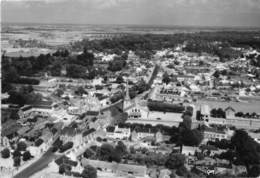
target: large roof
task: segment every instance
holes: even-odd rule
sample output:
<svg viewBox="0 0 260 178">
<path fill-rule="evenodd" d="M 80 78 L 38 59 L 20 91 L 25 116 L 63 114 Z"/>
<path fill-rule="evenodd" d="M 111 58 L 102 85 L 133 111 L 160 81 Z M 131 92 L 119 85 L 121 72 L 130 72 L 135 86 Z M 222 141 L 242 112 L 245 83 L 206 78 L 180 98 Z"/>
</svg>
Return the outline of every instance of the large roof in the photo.
<svg viewBox="0 0 260 178">
<path fill-rule="evenodd" d="M 109 169 L 114 171 L 112 172 L 118 172 L 116 171 L 123 172 L 132 172 L 136 174 L 143 175 L 147 174 L 146 173 L 146 166 L 135 165 L 125 164 L 120 164 L 113 162 L 112 163 L 110 162 L 96 160 L 82 159 L 82 164 L 83 166 L 90 165 L 94 167 L 104 169 Z"/>
</svg>

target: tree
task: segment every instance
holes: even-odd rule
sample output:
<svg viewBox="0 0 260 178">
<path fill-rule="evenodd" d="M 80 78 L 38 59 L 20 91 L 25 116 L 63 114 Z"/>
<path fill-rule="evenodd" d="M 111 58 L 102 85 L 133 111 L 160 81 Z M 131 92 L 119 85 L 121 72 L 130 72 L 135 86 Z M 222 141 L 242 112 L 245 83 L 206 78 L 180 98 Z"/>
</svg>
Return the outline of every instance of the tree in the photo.
<svg viewBox="0 0 260 178">
<path fill-rule="evenodd" d="M 115 152 L 121 155 L 125 155 L 127 152 L 127 148 L 125 144 L 121 141 L 120 140 L 115 148 Z"/>
<path fill-rule="evenodd" d="M 109 160 L 110 157 L 114 150 L 113 146 L 109 144 L 105 143 L 101 145 L 100 150 L 100 156 L 101 160 L 107 160 L 105 161 Z"/>
<path fill-rule="evenodd" d="M 198 160 L 203 160 L 204 158 L 204 154 L 201 152 L 195 151 L 195 156 L 196 156 Z"/>
<path fill-rule="evenodd" d="M 185 129 L 182 131 L 181 132 L 181 140 L 182 144 L 189 146 L 196 146 L 200 144 L 203 138 L 203 136 L 201 132 L 196 129 L 191 130 Z"/>
<path fill-rule="evenodd" d="M 78 64 L 84 66 L 89 67 L 93 66 L 94 62 L 94 57 L 93 53 L 87 52 L 89 51 L 85 48 L 84 47 L 83 53 L 77 56 L 76 64 Z"/>
<path fill-rule="evenodd" d="M 12 109 L 10 116 L 10 118 L 14 120 L 18 120 L 20 118 L 17 111 L 13 110 Z"/>
<path fill-rule="evenodd" d="M 185 113 L 184 113 L 182 117 L 183 118 L 183 122 L 182 123 L 183 127 L 185 127 L 185 129 L 189 129 L 190 131 L 192 124 L 192 120 L 190 115 Z"/>
<path fill-rule="evenodd" d="M 219 159 L 224 159 L 228 160 L 231 164 L 235 161 L 236 155 L 236 154 L 233 150 L 229 150 L 227 151 L 222 153 L 217 156 Z"/>
<path fill-rule="evenodd" d="M 14 160 L 14 167 L 19 167 L 21 162 L 21 161 L 20 157 L 15 157 L 13 158 Z"/>
<path fill-rule="evenodd" d="M 10 65 L 10 64 L 8 66 L 4 66 L 4 64 L 2 68 L 3 70 L 3 74 L 2 72 L 3 76 L 3 80 L 8 81 L 6 82 L 11 83 L 17 81 L 19 77 L 19 73 L 18 75 L 16 68 L 13 66 Z"/>
<path fill-rule="evenodd" d="M 52 76 L 60 76 L 61 75 L 62 65 L 60 61 L 56 61 L 58 62 L 54 62 L 49 68 L 50 71 Z"/>
<path fill-rule="evenodd" d="M 20 141 L 17 145 L 17 149 L 20 151 L 25 151 L 27 147 L 26 143 L 22 141 Z"/>
<path fill-rule="evenodd" d="M 10 157 L 10 150 L 7 148 L 3 149 L 1 152 L 2 158 L 4 158 L 5 159 Z"/>
<path fill-rule="evenodd" d="M 109 62 L 108 69 L 109 70 L 113 72 L 119 71 L 123 69 L 126 65 L 126 61 L 123 59 L 119 57 L 115 57 L 114 60 Z"/>
<path fill-rule="evenodd" d="M 81 86 L 79 87 L 75 90 L 75 94 L 81 96 L 84 94 L 88 94 L 88 92 Z"/>
<path fill-rule="evenodd" d="M 8 94 L 10 95 L 8 99 L 8 102 L 15 104 L 21 105 L 21 106 L 25 104 L 35 104 L 41 101 L 42 99 L 42 95 L 38 93 L 35 93 L 33 92 L 31 87 L 29 85 L 28 87 L 22 86 L 18 91 L 14 90 L 10 91 Z"/>
<path fill-rule="evenodd" d="M 113 162 L 113 161 L 119 163 L 121 162 L 121 154 L 117 153 L 116 150 L 113 150 L 113 151 L 110 156 L 108 160 L 108 161 Z"/>
<path fill-rule="evenodd" d="M 9 94 L 8 102 L 15 104 L 17 104 L 21 106 L 22 106 L 26 103 L 26 99 L 24 95 L 18 92 L 11 90 L 13 91 L 11 91 L 7 94 Z"/>
<path fill-rule="evenodd" d="M 61 164 L 59 167 L 59 173 L 62 174 L 67 173 L 65 172 L 70 172 L 72 168 L 70 168 L 72 167 L 67 164 Z"/>
<path fill-rule="evenodd" d="M 17 149 L 13 152 L 13 158 L 16 157 L 20 157 L 21 156 L 21 152 Z"/>
<path fill-rule="evenodd" d="M 88 148 L 87 148 L 83 155 L 85 158 L 89 158 L 95 155 L 95 153 L 92 149 Z"/>
<path fill-rule="evenodd" d="M 59 174 L 63 174 L 62 175 L 66 172 L 65 166 L 63 164 L 59 166 Z"/>
<path fill-rule="evenodd" d="M 220 74 L 220 72 L 219 71 L 215 71 L 213 75 L 215 78 L 219 78 Z"/>
<path fill-rule="evenodd" d="M 25 151 L 23 154 L 23 161 L 26 161 L 31 159 L 32 157 L 31 153 L 29 151 Z"/>
<path fill-rule="evenodd" d="M 184 109 L 185 110 L 184 106 L 177 104 L 170 104 L 158 101 L 148 101 L 147 107 L 148 105 L 149 110 L 154 111 L 170 112 L 179 113 L 183 113 Z"/>
<path fill-rule="evenodd" d="M 87 76 L 87 68 L 81 65 L 73 64 L 69 64 L 66 66 L 67 72 L 67 76 L 73 78 L 86 78 Z"/>
<path fill-rule="evenodd" d="M 122 76 L 120 74 L 116 79 L 116 83 L 120 84 L 124 82 L 124 80 Z"/>
<path fill-rule="evenodd" d="M 69 149 L 73 147 L 73 142 L 70 142 L 70 141 L 66 143 L 60 147 L 60 151 L 58 152 L 62 153 Z"/>
<path fill-rule="evenodd" d="M 176 172 L 177 175 L 179 176 L 188 177 L 189 173 L 189 172 L 185 166 L 182 166 L 178 168 Z"/>
<path fill-rule="evenodd" d="M 234 147 L 239 160 L 241 160 L 246 167 L 247 169 L 248 174 L 250 171 L 251 166 L 252 166 L 260 164 L 260 145 L 256 142 L 248 135 L 246 131 L 242 130 L 236 130 L 235 134 L 233 135 L 231 139 L 231 143 Z"/>
<path fill-rule="evenodd" d="M 121 155 L 118 153 L 116 151 L 112 145 L 105 143 L 106 144 L 102 144 L 100 148 L 100 155 L 99 155 L 101 160 L 104 160 L 112 162 L 112 161 L 119 162 L 121 161 Z"/>
<path fill-rule="evenodd" d="M 252 168 L 250 168 L 248 175 L 248 176 L 252 177 L 256 177 L 260 176 L 260 165 L 256 165 L 252 166 Z"/>
<path fill-rule="evenodd" d="M 166 71 L 163 75 L 163 77 L 162 82 L 167 84 L 170 83 L 171 80 L 170 77 Z"/>
<path fill-rule="evenodd" d="M 54 95 L 59 96 L 57 97 L 61 97 L 64 93 L 65 92 L 61 89 L 59 88 L 54 91 Z"/>
<path fill-rule="evenodd" d="M 82 173 L 82 177 L 85 178 L 97 178 L 97 170 L 93 167 L 90 165 L 86 165 L 84 168 L 83 172 Z"/>
<path fill-rule="evenodd" d="M 177 169 L 183 166 L 184 166 L 185 160 L 185 156 L 181 154 L 177 153 L 174 153 L 170 154 L 168 159 L 167 160 L 165 164 L 166 167 L 170 169 Z"/>
</svg>

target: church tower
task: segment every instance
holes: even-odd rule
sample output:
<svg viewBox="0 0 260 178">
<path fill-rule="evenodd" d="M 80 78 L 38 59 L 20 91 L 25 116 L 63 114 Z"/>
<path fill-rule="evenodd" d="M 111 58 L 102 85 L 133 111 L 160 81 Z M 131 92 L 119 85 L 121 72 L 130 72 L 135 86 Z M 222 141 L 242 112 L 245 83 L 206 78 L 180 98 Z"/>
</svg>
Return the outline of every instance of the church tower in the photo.
<svg viewBox="0 0 260 178">
<path fill-rule="evenodd" d="M 129 90 L 128 79 L 127 82 L 125 90 L 125 94 L 123 104 L 123 111 L 125 111 L 133 106 L 134 106 L 134 102 L 132 102 L 130 98 Z"/>
</svg>

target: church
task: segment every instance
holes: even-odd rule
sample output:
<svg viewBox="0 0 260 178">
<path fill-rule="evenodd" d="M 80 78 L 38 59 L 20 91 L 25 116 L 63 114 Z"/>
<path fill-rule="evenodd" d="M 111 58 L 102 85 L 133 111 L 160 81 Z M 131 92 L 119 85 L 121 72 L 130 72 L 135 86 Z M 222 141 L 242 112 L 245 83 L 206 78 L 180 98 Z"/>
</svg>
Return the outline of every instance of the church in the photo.
<svg viewBox="0 0 260 178">
<path fill-rule="evenodd" d="M 154 111 L 150 111 L 148 107 L 147 106 L 142 104 L 142 105 L 137 102 L 136 99 L 130 99 L 129 92 L 128 84 L 127 83 L 126 89 L 126 93 L 123 104 L 123 111 L 127 113 L 128 117 L 126 123 L 133 123 L 146 124 L 150 124 L 154 126 L 159 125 L 174 126 L 178 127 L 181 122 L 183 121 L 182 117 L 183 113 L 165 112 Z"/>
</svg>

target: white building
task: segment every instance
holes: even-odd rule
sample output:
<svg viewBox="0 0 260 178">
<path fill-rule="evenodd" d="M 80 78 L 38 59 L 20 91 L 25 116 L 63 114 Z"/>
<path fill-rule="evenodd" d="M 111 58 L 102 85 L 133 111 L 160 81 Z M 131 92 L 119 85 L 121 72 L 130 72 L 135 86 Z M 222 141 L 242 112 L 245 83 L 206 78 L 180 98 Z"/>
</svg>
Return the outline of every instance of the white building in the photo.
<svg viewBox="0 0 260 178">
<path fill-rule="evenodd" d="M 224 139 L 228 139 L 228 135 L 227 133 L 223 131 L 219 131 L 211 129 L 206 129 L 203 134 L 204 138 L 204 140 L 205 142 L 210 141 L 216 141 L 217 139 L 220 140 Z"/>
<path fill-rule="evenodd" d="M 45 117 L 49 117 L 51 112 L 52 112 L 52 110 L 51 106 L 49 107 L 34 107 L 27 105 L 23 107 L 18 111 L 18 114 L 20 118 L 21 119 L 32 118 L 38 115 Z"/>
<path fill-rule="evenodd" d="M 106 134 L 108 138 L 117 139 L 127 139 L 131 136 L 131 132 L 130 128 L 120 128 L 117 126 L 115 126 L 114 130 L 109 131 L 108 130 Z"/>
</svg>

